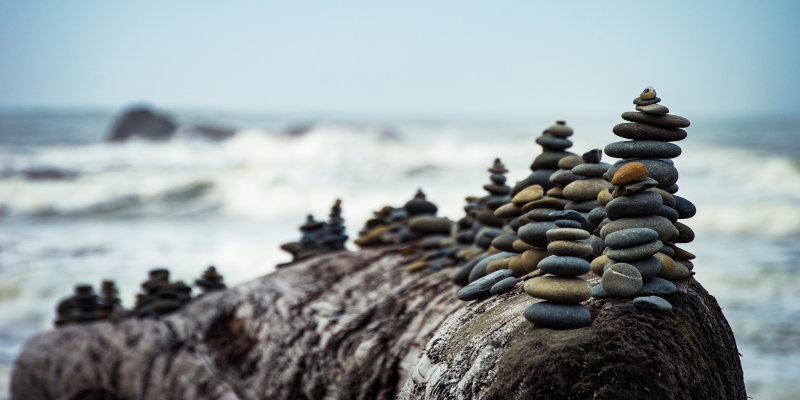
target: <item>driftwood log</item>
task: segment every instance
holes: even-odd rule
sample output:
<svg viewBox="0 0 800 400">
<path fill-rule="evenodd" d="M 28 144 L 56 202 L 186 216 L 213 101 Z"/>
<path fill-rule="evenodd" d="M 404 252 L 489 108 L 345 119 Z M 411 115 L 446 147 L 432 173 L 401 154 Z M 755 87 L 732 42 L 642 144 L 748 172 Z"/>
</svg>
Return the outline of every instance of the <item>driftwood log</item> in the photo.
<svg viewBox="0 0 800 400">
<path fill-rule="evenodd" d="M 29 341 L 18 358 L 12 376 L 12 398 L 17 399 L 410 399 L 508 399 L 515 398 L 570 399 L 742 399 L 746 398 L 741 367 L 734 337 L 715 299 L 693 279 L 678 284 L 678 292 L 669 299 L 675 308 L 670 314 L 634 309 L 630 300 L 589 300 L 594 323 L 588 328 L 560 331 L 537 328 L 522 317 L 523 310 L 534 301 L 517 287 L 512 292 L 467 304 L 458 300 L 449 277 L 453 270 L 407 272 L 404 267 L 419 257 L 419 253 L 403 254 L 397 246 L 354 252 L 343 251 L 313 258 L 234 288 L 203 296 L 165 318 L 73 325 L 40 334 Z"/>
</svg>

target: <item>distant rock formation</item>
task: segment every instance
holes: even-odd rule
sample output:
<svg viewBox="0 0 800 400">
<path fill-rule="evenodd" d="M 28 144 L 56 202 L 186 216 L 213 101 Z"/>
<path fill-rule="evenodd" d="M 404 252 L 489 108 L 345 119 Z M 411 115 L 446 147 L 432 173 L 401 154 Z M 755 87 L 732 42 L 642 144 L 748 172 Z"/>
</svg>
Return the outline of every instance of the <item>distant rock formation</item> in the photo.
<svg viewBox="0 0 800 400">
<path fill-rule="evenodd" d="M 132 137 L 140 137 L 145 139 L 162 141 L 171 138 L 175 133 L 177 129 L 177 125 L 168 115 L 157 112 L 143 106 L 136 106 L 125 111 L 116 119 L 108 135 L 107 140 L 113 142 L 124 141 Z"/>
</svg>

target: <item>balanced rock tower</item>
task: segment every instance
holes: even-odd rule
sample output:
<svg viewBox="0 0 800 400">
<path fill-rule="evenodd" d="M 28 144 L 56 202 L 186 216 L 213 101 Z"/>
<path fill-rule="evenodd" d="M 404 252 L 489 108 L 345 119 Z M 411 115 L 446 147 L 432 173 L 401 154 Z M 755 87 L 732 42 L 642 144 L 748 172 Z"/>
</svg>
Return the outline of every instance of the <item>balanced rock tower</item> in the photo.
<svg viewBox="0 0 800 400">
<path fill-rule="evenodd" d="M 170 274 L 167 269 L 159 268 L 150 271 L 148 280 L 142 283 L 143 293 L 137 294 L 136 304 L 132 314 L 138 317 L 156 317 L 173 312 L 191 300 L 191 287 L 180 281 L 172 282 L 169 281 Z"/>
<path fill-rule="evenodd" d="M 213 265 L 207 268 L 199 279 L 195 280 L 195 284 L 202 289 L 203 293 L 207 293 L 213 291 L 226 289 L 223 276 L 219 273 Z"/>
<path fill-rule="evenodd" d="M 103 319 L 102 306 L 100 297 L 96 294 L 92 286 L 83 284 L 74 286 L 74 295 L 59 302 L 56 309 L 57 317 L 54 323 L 57 327 L 73 323 L 78 323 L 89 322 Z"/>
<path fill-rule="evenodd" d="M 536 143 L 541 146 L 543 150 L 541 154 L 535 158 L 530 167 L 532 173 L 524 179 L 516 183 L 510 194 L 515 195 L 525 188 L 535 184 L 540 185 L 546 191 L 550 189 L 553 185 L 550 180 L 550 176 L 558 170 L 558 161 L 567 156 L 575 154 L 565 150 L 574 144 L 568 139 L 573 133 L 573 129 L 566 125 L 566 121 L 557 121 L 556 123 L 544 131 L 541 136 L 536 139 Z"/>
</svg>

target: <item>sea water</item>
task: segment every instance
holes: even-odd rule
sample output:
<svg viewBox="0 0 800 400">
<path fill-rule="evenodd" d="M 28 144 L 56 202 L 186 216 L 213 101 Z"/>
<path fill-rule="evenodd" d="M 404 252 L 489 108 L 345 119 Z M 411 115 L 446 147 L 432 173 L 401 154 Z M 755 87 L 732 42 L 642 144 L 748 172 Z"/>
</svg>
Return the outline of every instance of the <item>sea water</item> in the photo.
<svg viewBox="0 0 800 400">
<path fill-rule="evenodd" d="M 237 132 L 230 140 L 215 142 L 180 133 L 166 142 L 130 141 L 115 144 L 103 141 L 114 115 L 106 110 L 0 110 L 0 397 L 7 396 L 12 364 L 27 339 L 52 327 L 56 302 L 69 295 L 77 282 L 98 285 L 103 278 L 116 280 L 125 306 L 130 307 L 150 268 L 168 266 L 173 278 L 192 283 L 207 265 L 215 265 L 232 286 L 268 273 L 291 257 L 279 250 L 278 244 L 299 239 L 297 228 L 309 212 L 324 220 L 334 199 L 341 198 L 349 235 L 353 238 L 371 213 L 384 205 L 401 206 L 421 187 L 440 208 L 440 214 L 456 220 L 462 216 L 465 195 L 483 195 L 482 185 L 489 182 L 486 169 L 497 156 L 510 168 L 509 183 L 527 177 L 532 159 L 542 151 L 533 140 L 559 116 L 541 116 L 509 121 L 354 118 L 321 118 L 238 113 L 176 112 L 181 123 L 210 122 L 232 126 Z M 679 194 L 695 203 L 698 213 L 685 222 L 697 232 L 695 241 L 682 247 L 696 254 L 696 277 L 719 302 L 736 336 L 749 395 L 757 399 L 795 399 L 800 391 L 800 242 L 800 118 L 696 118 L 681 112 L 693 122 L 676 165 L 680 172 Z M 579 154 L 619 139 L 610 132 L 620 118 L 574 118 L 567 121 L 575 130 L 573 151 Z M 302 124 L 304 133 L 289 135 L 286 129 Z"/>
</svg>

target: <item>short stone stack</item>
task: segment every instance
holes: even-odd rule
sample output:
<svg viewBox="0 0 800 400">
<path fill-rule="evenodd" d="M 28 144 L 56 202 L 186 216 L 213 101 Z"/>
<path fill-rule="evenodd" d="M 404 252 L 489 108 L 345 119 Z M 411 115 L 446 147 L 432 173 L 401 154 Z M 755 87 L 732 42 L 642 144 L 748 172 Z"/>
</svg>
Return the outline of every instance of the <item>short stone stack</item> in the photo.
<svg viewBox="0 0 800 400">
<path fill-rule="evenodd" d="M 223 290 L 227 287 L 224 282 L 224 278 L 216 269 L 213 265 L 207 268 L 203 273 L 201 277 L 195 281 L 195 285 L 201 288 L 203 293 L 206 293 L 219 290 Z"/>
<path fill-rule="evenodd" d="M 597 199 L 599 193 L 607 189 L 610 182 L 602 177 L 611 165 L 601 162 L 602 156 L 602 151 L 598 149 L 594 149 L 585 153 L 581 157 L 582 163 L 578 164 L 571 168 L 570 173 L 577 178 L 564 187 L 563 192 L 563 196 L 570 201 L 564 207 L 565 210 L 573 210 L 583 213 L 589 213 L 600 206 Z"/>
<path fill-rule="evenodd" d="M 373 217 L 367 220 L 363 229 L 359 233 L 359 237 L 353 242 L 361 248 L 391 244 L 395 243 L 396 237 L 396 229 L 390 233 L 390 229 L 395 228 L 401 223 L 405 222 L 408 218 L 408 215 L 404 208 L 396 208 L 389 206 L 385 206 L 379 210 L 372 213 Z"/>
<path fill-rule="evenodd" d="M 281 249 L 291 254 L 293 258 L 292 262 L 300 261 L 310 257 L 319 253 L 321 249 L 319 245 L 325 232 L 325 223 L 314 219 L 312 214 L 307 215 L 305 223 L 299 227 L 301 234 L 301 238 L 299 241 L 286 243 L 280 246 Z"/>
<path fill-rule="evenodd" d="M 591 287 L 588 282 L 579 276 L 590 272 L 590 263 L 584 259 L 592 254 L 592 247 L 585 242 L 589 237 L 589 232 L 578 228 L 555 228 L 547 231 L 546 236 L 548 240 L 547 250 L 551 255 L 538 262 L 538 268 L 547 275 L 527 280 L 523 286 L 526 293 L 533 297 L 545 300 L 531 305 L 524 311 L 524 317 L 537 326 L 552 329 L 573 329 L 591 325 L 591 312 L 581 303 L 591 297 Z"/>
<path fill-rule="evenodd" d="M 180 281 L 174 282 L 169 281 L 169 271 L 166 269 L 155 269 L 150 271 L 149 279 L 142 284 L 143 293 L 138 294 L 135 307 L 132 314 L 140 318 L 147 317 L 156 317 L 173 312 L 191 300 L 191 287 Z"/>
<path fill-rule="evenodd" d="M 345 244 L 348 238 L 346 234 L 346 228 L 342 216 L 341 199 L 336 199 L 329 214 L 329 219 L 326 226 L 326 230 L 323 236 L 321 245 L 325 252 L 337 251 L 340 250 L 345 249 Z"/>
<path fill-rule="evenodd" d="M 54 325 L 58 327 L 74 323 L 81 323 L 94 321 L 103 319 L 107 316 L 103 314 L 101 298 L 95 292 L 91 285 L 82 284 L 75 286 L 73 295 L 59 302 L 56 309 L 57 316 Z"/>
<path fill-rule="evenodd" d="M 558 161 L 558 165 L 559 169 L 551 175 L 550 180 L 553 186 L 545 192 L 547 196 L 561 200 L 561 206 L 556 208 L 563 209 L 571 201 L 565 198 L 564 191 L 565 187 L 583 178 L 572 173 L 573 168 L 583 163 L 582 157 L 575 155 L 571 155 L 565 157 Z"/>
<path fill-rule="evenodd" d="M 537 184 L 541 186 L 545 192 L 554 186 L 550 180 L 550 176 L 558 170 L 558 161 L 567 156 L 575 154 L 565 150 L 573 145 L 568 138 L 573 135 L 573 129 L 566 125 L 565 121 L 558 121 L 553 125 L 544 131 L 540 137 L 536 139 L 536 143 L 543 148 L 542 154 L 536 157 L 530 167 L 532 173 L 524 179 L 516 183 L 511 193 L 515 195 L 527 187 Z"/>
<path fill-rule="evenodd" d="M 101 283 L 101 313 L 103 318 L 115 320 L 123 317 L 127 314 L 123 307 L 122 307 L 118 289 L 114 281 L 110 280 L 103 280 Z"/>
</svg>

